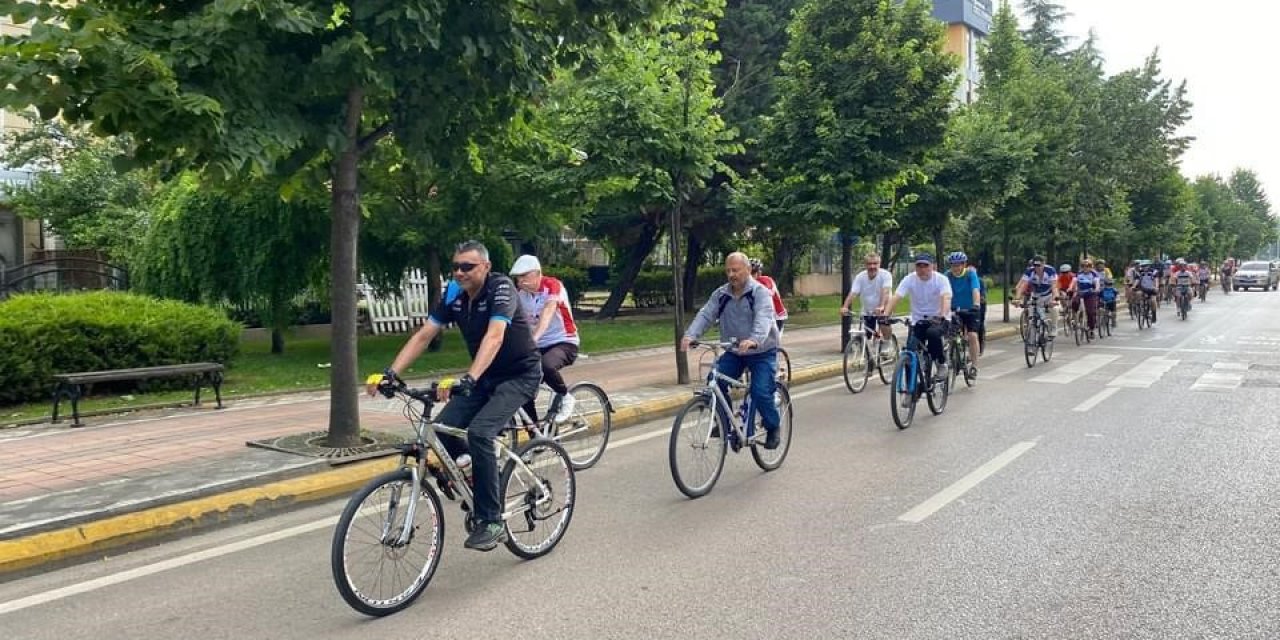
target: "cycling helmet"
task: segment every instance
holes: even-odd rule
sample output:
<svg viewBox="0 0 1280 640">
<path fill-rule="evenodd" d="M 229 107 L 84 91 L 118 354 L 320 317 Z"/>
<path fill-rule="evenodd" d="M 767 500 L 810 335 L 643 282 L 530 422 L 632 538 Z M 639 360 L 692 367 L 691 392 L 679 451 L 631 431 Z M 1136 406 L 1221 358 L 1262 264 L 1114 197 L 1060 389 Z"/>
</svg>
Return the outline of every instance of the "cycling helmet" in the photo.
<svg viewBox="0 0 1280 640">
<path fill-rule="evenodd" d="M 763 264 L 761 260 L 753 258 L 748 260 L 749 264 L 750 270 L 753 273 L 761 272 L 763 268 Z"/>
<path fill-rule="evenodd" d="M 1062 272 L 1070 272 L 1072 269 L 1071 265 L 1065 263 L 1060 266 L 1059 270 Z"/>
<path fill-rule="evenodd" d="M 948 263 L 953 265 L 956 264 L 963 264 L 968 262 L 968 257 L 964 252 L 960 251 L 949 253 L 948 258 Z"/>
</svg>

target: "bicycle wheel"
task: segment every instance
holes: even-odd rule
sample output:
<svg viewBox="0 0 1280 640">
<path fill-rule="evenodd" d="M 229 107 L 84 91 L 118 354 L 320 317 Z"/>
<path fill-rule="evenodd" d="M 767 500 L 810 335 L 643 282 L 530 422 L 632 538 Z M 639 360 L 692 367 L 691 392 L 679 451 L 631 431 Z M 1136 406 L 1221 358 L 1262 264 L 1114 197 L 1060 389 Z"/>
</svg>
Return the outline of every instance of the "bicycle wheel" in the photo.
<svg viewBox="0 0 1280 640">
<path fill-rule="evenodd" d="M 933 415 L 940 415 L 945 409 L 949 396 L 953 374 L 949 373 L 940 380 L 935 380 L 932 384 L 925 387 L 927 396 L 927 402 L 930 410 Z"/>
<path fill-rule="evenodd" d="M 1072 328 L 1072 332 L 1076 346 L 1080 346 L 1085 340 L 1085 333 L 1087 330 L 1087 324 L 1082 322 L 1078 311 L 1073 311 L 1071 324 Z"/>
<path fill-rule="evenodd" d="M 948 363 L 951 365 L 948 373 L 948 382 L 949 388 L 954 388 L 955 381 L 960 374 L 960 368 L 968 369 L 964 361 L 965 357 L 962 355 L 960 346 L 953 340 L 950 344 L 947 355 Z"/>
<path fill-rule="evenodd" d="M 1033 322 L 1028 329 L 1028 335 L 1024 342 L 1024 357 L 1028 368 L 1033 368 L 1035 364 L 1040 341 L 1040 334 L 1043 330 L 1042 325 L 1038 322 Z"/>
<path fill-rule="evenodd" d="M 524 463 L 523 467 L 508 458 L 500 476 L 499 493 L 503 498 L 504 522 L 508 535 L 505 545 L 514 554 L 524 559 L 534 559 L 549 553 L 563 537 L 572 519 L 576 497 L 576 479 L 571 458 L 557 442 L 544 438 L 537 438 L 526 443 L 515 453 Z"/>
<path fill-rule="evenodd" d="M 612 407 L 607 395 L 600 387 L 592 383 L 580 382 L 570 387 L 567 394 L 575 400 L 569 420 L 555 425 L 555 439 L 568 454 L 575 470 L 585 470 L 596 464 L 604 453 L 610 436 Z"/>
<path fill-rule="evenodd" d="M 890 334 L 890 337 L 882 342 L 880 348 L 884 356 L 876 355 L 876 367 L 880 378 L 885 385 L 891 384 L 892 378 L 892 372 L 897 362 L 899 353 L 900 353 L 898 340 L 894 334 Z"/>
<path fill-rule="evenodd" d="M 351 497 L 339 519 L 331 546 L 331 567 L 335 584 L 342 598 L 354 609 L 368 616 L 385 616 L 401 610 L 410 605 L 424 590 L 439 564 L 444 536 L 444 522 L 440 501 L 433 490 L 413 486 L 411 471 L 399 469 L 376 477 Z M 417 500 L 416 511 L 406 541 L 399 540 L 411 500 Z"/>
<path fill-rule="evenodd" d="M 779 346 L 777 349 L 777 380 L 790 385 L 791 379 L 791 363 L 788 352 L 783 348 Z"/>
<path fill-rule="evenodd" d="M 1039 349 L 1042 360 L 1046 363 L 1050 361 L 1053 355 L 1055 340 L 1045 334 L 1042 329 L 1040 340 Z"/>
<path fill-rule="evenodd" d="M 775 390 L 774 399 L 778 406 L 780 418 L 779 433 L 779 446 L 773 450 L 765 449 L 762 442 L 752 445 L 751 450 L 753 458 L 758 466 L 766 472 L 774 470 L 781 466 L 789 451 L 792 434 L 793 409 L 788 388 L 784 385 L 778 385 Z M 756 411 L 757 429 L 763 429 L 763 425 Z"/>
<path fill-rule="evenodd" d="M 894 369 L 893 383 L 890 389 L 890 396 L 891 412 L 895 423 L 899 429 L 905 429 L 911 425 L 915 411 L 918 397 L 914 392 L 916 382 L 912 368 L 912 363 L 918 361 L 915 354 L 905 352 L 899 356 L 898 361 Z"/>
<path fill-rule="evenodd" d="M 1028 333 L 1030 325 L 1030 314 L 1025 308 L 1020 315 L 1019 322 L 1019 334 L 1021 339 L 1025 342 L 1027 341 Z"/>
<path fill-rule="evenodd" d="M 866 338 L 862 335 L 855 335 L 850 340 L 843 354 L 843 375 L 846 386 L 851 393 L 856 394 L 861 392 L 865 387 L 870 374 L 871 361 L 868 356 L 868 350 Z"/>
<path fill-rule="evenodd" d="M 687 403 L 675 418 L 669 441 L 669 464 L 673 480 L 679 490 L 689 498 L 697 498 L 707 494 L 713 487 L 722 471 L 727 451 L 727 440 L 711 398 L 704 395 L 698 395 Z"/>
</svg>

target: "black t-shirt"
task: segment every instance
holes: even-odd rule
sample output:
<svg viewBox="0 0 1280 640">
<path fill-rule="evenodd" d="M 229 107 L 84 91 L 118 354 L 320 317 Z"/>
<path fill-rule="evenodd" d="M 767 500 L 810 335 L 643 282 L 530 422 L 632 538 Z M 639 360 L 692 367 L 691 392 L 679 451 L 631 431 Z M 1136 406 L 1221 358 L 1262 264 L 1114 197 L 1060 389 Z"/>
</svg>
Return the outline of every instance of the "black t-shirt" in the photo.
<svg viewBox="0 0 1280 640">
<path fill-rule="evenodd" d="M 431 318 L 441 325 L 452 323 L 458 325 L 473 360 L 493 318 L 503 320 L 509 323 L 498 353 L 481 379 L 495 381 L 541 373 L 541 360 L 532 337 L 531 326 L 520 304 L 514 283 L 506 276 L 491 273 L 474 300 L 465 291 L 452 282 L 444 299 L 431 314 Z"/>
</svg>

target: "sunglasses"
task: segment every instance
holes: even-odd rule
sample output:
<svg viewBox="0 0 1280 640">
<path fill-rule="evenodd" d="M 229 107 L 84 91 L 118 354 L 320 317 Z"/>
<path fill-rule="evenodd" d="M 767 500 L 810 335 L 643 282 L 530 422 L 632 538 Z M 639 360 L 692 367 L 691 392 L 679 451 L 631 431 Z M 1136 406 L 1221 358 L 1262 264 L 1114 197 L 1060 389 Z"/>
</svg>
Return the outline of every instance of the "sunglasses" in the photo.
<svg viewBox="0 0 1280 640">
<path fill-rule="evenodd" d="M 480 265 L 477 263 L 452 263 L 452 271 L 459 271 L 463 273 L 469 273 Z"/>
</svg>

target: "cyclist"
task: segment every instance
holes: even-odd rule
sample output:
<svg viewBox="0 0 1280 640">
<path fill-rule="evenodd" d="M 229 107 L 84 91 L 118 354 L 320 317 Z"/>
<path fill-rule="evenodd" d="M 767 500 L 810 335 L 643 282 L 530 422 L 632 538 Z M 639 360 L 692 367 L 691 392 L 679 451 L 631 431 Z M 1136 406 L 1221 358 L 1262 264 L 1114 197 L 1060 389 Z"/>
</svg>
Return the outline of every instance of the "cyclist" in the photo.
<svg viewBox="0 0 1280 640">
<path fill-rule="evenodd" d="M 1113 279 L 1113 274 L 1111 270 L 1107 265 L 1106 261 L 1102 259 L 1097 259 L 1095 262 L 1095 268 L 1101 277 L 1107 279 Z"/>
<path fill-rule="evenodd" d="M 1075 278 L 1071 265 L 1064 263 L 1059 267 L 1057 279 L 1057 290 L 1062 299 L 1060 300 L 1064 307 L 1070 303 L 1070 296 L 1071 286 Z"/>
<path fill-rule="evenodd" d="M 1158 289 L 1157 289 L 1159 266 L 1156 261 L 1139 269 L 1135 295 L 1144 296 L 1148 302 L 1153 326 L 1156 322 L 1158 305 Z"/>
<path fill-rule="evenodd" d="M 1083 304 L 1086 312 L 1088 331 L 1092 339 L 1096 326 L 1098 302 L 1098 294 L 1101 287 L 1102 276 L 1095 270 L 1092 260 L 1086 259 L 1081 263 L 1081 270 L 1070 285 L 1071 303 L 1071 308 L 1074 313 Z"/>
<path fill-rule="evenodd" d="M 1099 301 L 1109 313 L 1111 318 L 1116 318 L 1116 313 L 1118 296 L 1118 292 L 1115 287 L 1115 283 L 1113 279 L 1104 276 L 1101 282 L 1101 290 L 1099 296 Z"/>
<path fill-rule="evenodd" d="M 1058 312 L 1055 303 L 1059 296 L 1057 273 L 1052 268 L 1045 265 L 1043 256 L 1035 256 L 1020 281 L 1017 288 L 1017 297 L 1020 302 L 1029 297 L 1034 297 L 1033 302 L 1045 310 L 1049 318 L 1048 327 L 1049 333 L 1048 337 L 1051 341 L 1056 335 L 1058 327 Z"/>
<path fill-rule="evenodd" d="M 759 259 L 750 259 L 751 277 L 762 285 L 772 293 L 772 304 L 774 308 L 777 328 L 778 328 L 780 339 L 785 322 L 788 318 L 788 313 L 783 303 L 782 298 L 774 280 L 770 277 L 762 274 L 763 264 Z"/>
<path fill-rule="evenodd" d="M 1207 290 L 1210 284 L 1212 272 L 1207 260 L 1201 260 L 1199 263 L 1197 273 L 1199 286 Z"/>
<path fill-rule="evenodd" d="M 438 394 L 439 401 L 448 403 L 435 420 L 441 423 L 466 428 L 467 442 L 446 435 L 441 439 L 453 457 L 469 451 L 472 457 L 476 526 L 464 543 L 467 548 L 488 552 L 507 539 L 502 517 L 495 439 L 521 406 L 535 397 L 541 378 L 541 361 L 514 284 L 507 276 L 493 273 L 487 248 L 477 241 L 467 241 L 458 246 L 453 256 L 452 271 L 454 278 L 443 301 L 432 311 L 423 327 L 410 338 L 384 373 L 381 381 L 367 390 L 373 395 L 379 387 L 391 385 L 414 362 L 445 325 L 457 324 L 473 360 L 467 372 L 450 385 L 443 385 Z"/>
<path fill-rule="evenodd" d="M 1185 302 L 1189 313 L 1191 302 L 1191 287 L 1195 281 L 1195 277 L 1185 259 L 1179 257 L 1172 273 L 1171 280 L 1176 288 L 1175 297 L 1175 302 Z"/>
<path fill-rule="evenodd" d="M 878 330 L 884 339 L 881 343 L 881 356 L 886 355 L 882 352 L 890 347 L 889 341 L 891 330 L 891 325 L 879 323 L 879 318 L 889 315 L 890 311 L 885 307 L 885 303 L 890 299 L 892 286 L 892 274 L 888 271 L 880 268 L 881 257 L 874 252 L 864 258 L 865 269 L 854 278 L 851 288 L 840 309 L 842 315 L 849 315 L 854 295 L 859 296 L 863 324 L 869 330 Z"/>
<path fill-rule="evenodd" d="M 1132 260 L 1129 266 L 1124 273 L 1125 296 L 1127 301 L 1132 301 L 1134 293 L 1134 285 L 1138 278 L 1138 270 L 1139 264 L 1137 260 Z"/>
<path fill-rule="evenodd" d="M 979 275 L 976 266 L 970 264 L 969 269 L 979 280 L 980 286 L 980 301 L 978 313 L 978 324 L 979 356 L 983 355 L 985 351 L 986 332 L 985 321 L 988 308 L 988 292 L 986 280 Z"/>
<path fill-rule="evenodd" d="M 981 302 L 981 283 L 975 271 L 968 268 L 968 257 L 962 250 L 950 253 L 947 260 L 950 268 L 946 275 L 952 294 L 950 307 L 961 324 L 969 346 L 970 358 L 969 375 L 974 378 L 977 374 L 977 362 L 980 350 L 978 340 L 979 306 Z"/>
<path fill-rule="evenodd" d="M 943 345 L 943 337 L 946 322 L 950 320 L 952 291 L 948 280 L 935 272 L 931 255 L 923 253 L 916 256 L 914 272 L 906 276 L 899 284 L 896 291 L 884 306 L 888 309 L 895 309 L 898 301 L 904 297 L 910 297 L 910 312 L 911 332 L 916 339 L 926 343 L 929 355 L 936 365 L 935 376 L 937 380 L 946 379 L 947 367 Z"/>
<path fill-rule="evenodd" d="M 574 400 L 559 370 L 575 363 L 579 353 L 579 338 L 571 307 L 569 294 L 560 280 L 544 275 L 538 258 L 532 255 L 522 255 L 515 262 L 509 273 L 515 278 L 521 305 L 530 320 L 533 331 L 532 337 L 540 354 L 543 380 L 555 395 L 549 409 L 555 411 L 554 420 L 559 423 L 568 420 L 574 408 Z M 534 402 L 530 401 L 524 408 L 531 418 L 537 420 Z"/>
<path fill-rule="evenodd" d="M 1220 267 L 1220 273 L 1223 280 L 1229 283 L 1234 272 L 1234 259 L 1228 256 L 1222 263 Z"/>
<path fill-rule="evenodd" d="M 780 416 L 774 397 L 776 378 L 778 332 L 773 305 L 769 304 L 771 292 L 750 276 L 749 258 L 739 251 L 728 255 L 725 264 L 728 283 L 715 290 L 688 328 L 680 344 L 681 352 L 687 351 L 692 341 L 697 339 L 712 325 L 718 322 L 722 339 L 739 338 L 737 352 L 726 351 L 718 361 L 717 371 L 726 377 L 738 379 L 746 368 L 751 372 L 750 394 L 753 408 L 760 413 L 766 431 L 765 449 L 776 449 L 780 444 Z M 729 424 L 729 417 L 720 409 L 722 423 Z M 728 384 L 721 381 L 721 390 L 728 395 Z"/>
</svg>

